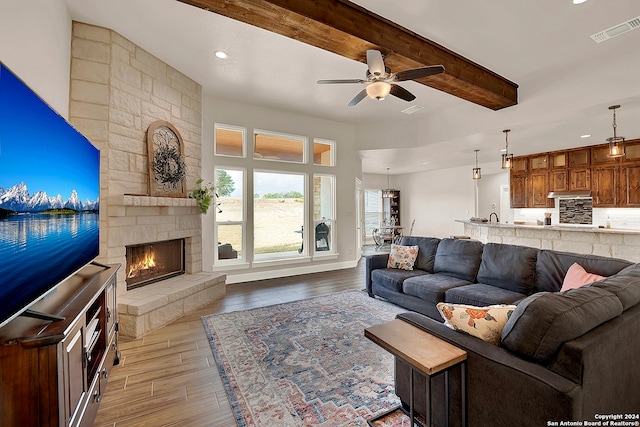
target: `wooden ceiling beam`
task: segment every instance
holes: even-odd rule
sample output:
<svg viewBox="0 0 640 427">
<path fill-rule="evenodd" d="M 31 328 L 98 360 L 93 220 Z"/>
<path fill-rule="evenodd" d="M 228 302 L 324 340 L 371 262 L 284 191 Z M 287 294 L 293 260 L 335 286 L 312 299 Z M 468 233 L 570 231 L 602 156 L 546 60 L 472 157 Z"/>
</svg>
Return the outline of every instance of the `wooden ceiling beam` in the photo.
<svg viewBox="0 0 640 427">
<path fill-rule="evenodd" d="M 290 0 L 177 0 L 184 3 L 262 28 L 366 64 L 366 49 L 379 49 L 385 57 L 385 64 L 396 72 L 412 68 L 433 65 L 444 65 L 445 73 L 418 80 L 420 83 L 493 110 L 497 110 L 518 104 L 517 93 L 518 85 L 436 43 L 346 0 L 316 0 L 312 1 Z"/>
</svg>

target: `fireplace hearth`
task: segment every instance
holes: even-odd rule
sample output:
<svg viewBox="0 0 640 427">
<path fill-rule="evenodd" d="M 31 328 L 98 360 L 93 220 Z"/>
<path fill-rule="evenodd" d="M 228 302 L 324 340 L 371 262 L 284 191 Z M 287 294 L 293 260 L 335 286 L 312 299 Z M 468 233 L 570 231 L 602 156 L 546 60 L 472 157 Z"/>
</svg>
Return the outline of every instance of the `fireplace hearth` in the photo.
<svg viewBox="0 0 640 427">
<path fill-rule="evenodd" d="M 179 275 L 184 274 L 185 270 L 185 248 L 184 239 L 173 240 L 126 246 L 126 278 L 127 290 L 138 288 L 144 286 Z"/>
</svg>

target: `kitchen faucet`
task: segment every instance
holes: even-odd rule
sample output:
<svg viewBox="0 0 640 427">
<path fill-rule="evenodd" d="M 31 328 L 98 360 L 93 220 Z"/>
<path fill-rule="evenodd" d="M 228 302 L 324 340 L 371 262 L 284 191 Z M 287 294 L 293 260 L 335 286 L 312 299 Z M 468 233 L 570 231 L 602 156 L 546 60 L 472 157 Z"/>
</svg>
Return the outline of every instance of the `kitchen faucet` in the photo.
<svg viewBox="0 0 640 427">
<path fill-rule="evenodd" d="M 494 212 L 492 212 L 489 216 L 489 220 L 490 224 L 492 222 L 491 220 L 492 216 L 495 216 L 496 220 L 496 223 L 499 223 L 499 220 L 497 214 Z"/>
</svg>

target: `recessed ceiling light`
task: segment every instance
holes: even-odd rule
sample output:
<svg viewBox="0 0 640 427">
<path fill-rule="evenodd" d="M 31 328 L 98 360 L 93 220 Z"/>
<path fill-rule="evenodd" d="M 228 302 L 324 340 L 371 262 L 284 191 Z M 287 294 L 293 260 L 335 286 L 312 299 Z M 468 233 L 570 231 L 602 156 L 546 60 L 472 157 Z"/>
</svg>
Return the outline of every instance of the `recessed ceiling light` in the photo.
<svg viewBox="0 0 640 427">
<path fill-rule="evenodd" d="M 587 1 L 588 0 L 573 0 L 573 4 L 581 4 Z"/>
<path fill-rule="evenodd" d="M 585 134 L 580 136 L 582 138 L 588 138 L 592 136 L 589 134 Z"/>
<path fill-rule="evenodd" d="M 222 59 L 224 59 L 228 57 L 228 56 L 225 52 L 221 51 L 216 51 L 215 54 L 216 57 Z"/>
</svg>

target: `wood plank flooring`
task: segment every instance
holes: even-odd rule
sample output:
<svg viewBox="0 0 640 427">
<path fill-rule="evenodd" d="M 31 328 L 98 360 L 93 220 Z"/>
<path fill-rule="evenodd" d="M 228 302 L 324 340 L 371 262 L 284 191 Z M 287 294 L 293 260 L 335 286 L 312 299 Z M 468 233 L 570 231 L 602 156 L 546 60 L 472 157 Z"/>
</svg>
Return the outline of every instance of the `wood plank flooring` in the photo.
<svg viewBox="0 0 640 427">
<path fill-rule="evenodd" d="M 163 426 L 200 427 L 236 427 L 236 423 L 202 324 L 201 316 L 269 305 L 352 289 L 363 289 L 365 285 L 365 261 L 363 257 L 356 268 L 228 285 L 225 297 L 199 309 L 137 340 L 120 341 L 121 359 L 120 365 L 113 367 L 94 426 L 99 427 Z"/>
</svg>

